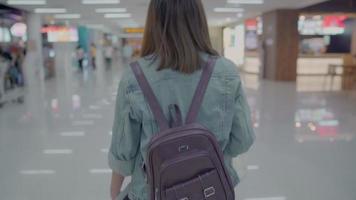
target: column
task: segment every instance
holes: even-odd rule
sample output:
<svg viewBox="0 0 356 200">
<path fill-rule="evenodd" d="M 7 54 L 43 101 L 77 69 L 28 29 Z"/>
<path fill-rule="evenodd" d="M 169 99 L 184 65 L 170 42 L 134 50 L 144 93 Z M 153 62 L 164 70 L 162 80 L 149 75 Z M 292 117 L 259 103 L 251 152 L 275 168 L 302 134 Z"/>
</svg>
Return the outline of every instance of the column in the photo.
<svg viewBox="0 0 356 200">
<path fill-rule="evenodd" d="M 43 61 L 42 42 L 42 38 L 41 31 L 42 23 L 41 16 L 33 13 L 29 13 L 27 17 L 28 21 L 27 22 L 28 30 L 27 28 L 28 36 L 27 51 L 23 66 L 26 89 L 27 90 L 25 98 L 25 102 L 28 113 L 32 115 L 33 120 L 40 131 L 39 134 L 44 135 L 48 132 L 48 128 L 45 117 L 46 116 L 44 107 L 45 103 L 44 93 L 45 89 L 44 65 Z"/>
<path fill-rule="evenodd" d="M 352 35 L 351 50 L 351 54 L 353 55 L 354 63 L 356 63 L 356 20 L 354 20 L 353 23 Z"/>
<path fill-rule="evenodd" d="M 89 52 L 90 44 L 90 36 L 89 29 L 87 27 L 83 26 L 79 26 L 78 28 L 79 40 L 78 42 L 81 47 L 83 48 L 86 53 Z"/>
<path fill-rule="evenodd" d="M 24 73 L 26 84 L 30 85 L 40 82 L 44 80 L 44 73 L 42 45 L 42 38 L 41 31 L 42 23 L 41 16 L 37 14 L 31 13 L 27 15 L 28 20 L 27 22 L 28 30 L 27 28 L 28 34 L 28 44 L 26 57 L 24 61 Z"/>
<path fill-rule="evenodd" d="M 72 95 L 77 95 L 74 86 L 73 88 L 73 83 L 75 83 L 74 70 L 72 60 L 72 55 L 76 48 L 76 44 L 67 42 L 59 42 L 54 44 L 54 49 L 56 54 L 55 59 L 55 64 L 56 76 L 54 80 L 55 84 L 55 88 L 52 89 L 56 91 L 58 103 L 61 111 L 61 113 L 68 113 L 72 114 L 72 98 L 77 98 Z M 88 72 L 83 72 L 86 73 Z"/>
<path fill-rule="evenodd" d="M 356 73 L 356 67 L 354 67 L 356 64 L 356 20 L 351 20 L 346 23 L 346 29 L 345 34 L 349 36 L 350 38 L 350 53 L 343 56 L 343 64 L 345 65 L 343 70 L 342 83 L 342 89 L 345 90 L 349 90 L 354 88 L 354 84 L 355 79 L 353 75 L 354 74 Z"/>
<path fill-rule="evenodd" d="M 262 15 L 263 25 L 263 33 L 260 52 L 263 57 L 261 61 L 263 66 L 262 73 L 262 77 L 269 80 L 284 81 L 296 81 L 297 71 L 297 60 L 299 52 L 299 45 L 298 22 L 298 12 L 295 10 L 275 10 Z"/>
</svg>

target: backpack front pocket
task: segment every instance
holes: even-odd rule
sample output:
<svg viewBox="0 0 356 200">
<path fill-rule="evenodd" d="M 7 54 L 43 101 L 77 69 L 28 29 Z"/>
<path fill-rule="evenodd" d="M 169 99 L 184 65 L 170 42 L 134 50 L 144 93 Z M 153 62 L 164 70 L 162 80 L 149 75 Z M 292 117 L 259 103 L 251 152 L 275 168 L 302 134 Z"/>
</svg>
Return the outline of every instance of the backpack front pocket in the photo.
<svg viewBox="0 0 356 200">
<path fill-rule="evenodd" d="M 173 186 L 165 190 L 166 198 L 168 200 L 204 200 L 202 199 L 209 200 L 217 200 L 226 199 L 224 190 L 221 183 L 219 175 L 215 169 L 206 173 L 198 175 L 194 178 Z"/>
</svg>

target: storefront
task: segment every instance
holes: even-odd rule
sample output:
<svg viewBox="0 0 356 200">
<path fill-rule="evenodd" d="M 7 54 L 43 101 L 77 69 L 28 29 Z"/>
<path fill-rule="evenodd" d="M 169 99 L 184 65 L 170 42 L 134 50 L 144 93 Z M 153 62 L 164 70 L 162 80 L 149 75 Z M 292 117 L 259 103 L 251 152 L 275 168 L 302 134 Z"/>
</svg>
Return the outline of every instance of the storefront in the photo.
<svg viewBox="0 0 356 200">
<path fill-rule="evenodd" d="M 55 62 L 56 54 L 55 45 L 61 43 L 70 43 L 73 45 L 69 48 L 74 52 L 75 48 L 76 45 L 79 40 L 78 30 L 77 27 L 66 26 L 60 25 L 44 25 L 41 30 L 42 35 L 43 53 L 44 66 L 45 76 L 47 79 L 55 76 L 56 74 L 56 69 Z"/>
<path fill-rule="evenodd" d="M 346 64 L 351 56 L 352 30 L 352 26 L 354 19 L 345 15 L 301 15 L 299 19 L 300 45 L 300 55 L 298 61 L 299 68 L 298 69 L 298 74 L 303 75 L 325 75 L 332 72 L 330 70 L 330 65 L 341 65 Z M 342 74 L 342 67 L 340 70 L 335 73 Z"/>
<path fill-rule="evenodd" d="M 352 49 L 352 43 L 355 45 L 356 38 L 352 39 L 355 34 L 355 20 L 354 15 L 340 14 L 324 14 L 326 15 L 301 14 L 298 21 L 299 39 L 299 55 L 297 67 L 297 75 L 331 75 L 341 75 L 344 70 L 340 67 L 333 69 L 329 66 L 339 66 L 349 64 L 353 62 Z M 232 60 L 238 65 L 242 65 L 242 70 L 248 73 L 258 74 L 262 71 L 261 62 L 263 59 L 263 46 L 261 43 L 261 37 L 263 24 L 260 18 L 247 19 L 244 23 L 245 34 L 237 36 L 236 27 L 226 27 L 224 30 L 224 55 Z M 238 48 L 243 46 L 245 50 L 242 54 Z M 243 53 L 246 56 L 241 60 Z M 271 42 L 266 40 L 266 43 Z"/>
<path fill-rule="evenodd" d="M 25 43 L 27 39 L 26 13 L 20 10 L 14 9 L 0 4 L 0 103 L 4 101 L 4 98 L 10 94 L 15 90 L 24 86 L 25 82 L 23 72 L 23 62 L 26 52 Z"/>
<path fill-rule="evenodd" d="M 224 56 L 231 60 L 243 71 L 249 73 L 258 73 L 260 65 L 259 58 L 259 38 L 261 34 L 262 30 L 262 24 L 260 18 L 252 18 L 245 21 L 245 23 L 233 26 L 225 27 L 223 31 L 224 49 Z"/>
<path fill-rule="evenodd" d="M 259 54 L 260 50 L 261 52 L 260 45 L 260 39 L 262 32 L 262 27 L 263 25 L 260 17 L 255 18 L 247 19 L 244 24 L 245 24 L 246 30 L 245 34 L 246 34 L 245 46 L 246 56 L 244 66 L 244 71 L 248 73 L 256 73 L 260 70 L 261 66 L 260 61 L 262 54 Z"/>
</svg>

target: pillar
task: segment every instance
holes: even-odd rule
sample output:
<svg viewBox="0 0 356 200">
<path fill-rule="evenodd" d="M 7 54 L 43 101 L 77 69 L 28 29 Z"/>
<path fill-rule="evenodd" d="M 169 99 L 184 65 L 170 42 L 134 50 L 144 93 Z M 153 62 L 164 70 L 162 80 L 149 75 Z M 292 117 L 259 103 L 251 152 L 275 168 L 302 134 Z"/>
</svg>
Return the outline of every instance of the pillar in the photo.
<svg viewBox="0 0 356 200">
<path fill-rule="evenodd" d="M 298 22 L 298 12 L 295 10 L 275 10 L 262 15 L 263 25 L 263 33 L 261 45 L 262 45 L 260 52 L 262 56 L 261 61 L 263 67 L 262 72 L 262 77 L 269 80 L 284 81 L 296 81 L 297 71 L 297 60 L 299 52 L 299 45 Z"/>
<path fill-rule="evenodd" d="M 345 54 L 343 57 L 343 64 L 346 66 L 352 66 L 356 65 L 356 20 L 352 20 L 347 23 L 346 24 L 346 34 L 350 36 L 350 54 Z M 352 74 L 356 73 L 356 71 L 355 67 L 344 67 L 342 79 L 342 89 L 345 90 L 349 90 L 354 88 L 355 82 L 354 78 Z"/>
<path fill-rule="evenodd" d="M 42 22 L 40 14 L 29 13 L 27 17 L 27 22 L 28 42 L 27 53 L 24 62 L 24 73 L 26 84 L 30 84 L 29 85 L 40 82 L 43 82 L 44 78 L 44 71 L 42 45 L 42 37 L 41 32 Z"/>
<path fill-rule="evenodd" d="M 353 20 L 352 37 L 351 42 L 352 40 L 351 45 L 351 54 L 353 55 L 354 63 L 356 63 L 356 20 Z"/>
<path fill-rule="evenodd" d="M 44 95 L 45 89 L 45 75 L 44 71 L 42 38 L 41 31 L 42 23 L 41 16 L 33 13 L 29 13 L 27 17 L 27 24 L 28 28 L 27 31 L 28 35 L 27 50 L 26 56 L 24 60 L 23 68 L 26 88 L 25 102 L 28 114 L 31 115 L 33 120 L 37 126 L 39 130 L 39 134 L 43 135 L 48 133 L 48 128 L 45 117 L 46 115 L 44 107 L 45 99 Z"/>
<path fill-rule="evenodd" d="M 78 31 L 79 39 L 78 44 L 83 48 L 85 52 L 89 52 L 90 44 L 90 32 L 88 28 L 84 26 L 80 26 L 78 27 Z"/>
<path fill-rule="evenodd" d="M 54 50 L 56 55 L 55 58 L 55 65 L 56 77 L 54 80 L 56 88 L 51 88 L 56 91 L 58 103 L 60 108 L 61 112 L 66 113 L 71 113 L 73 108 L 72 105 L 72 101 L 76 93 L 73 86 L 74 80 L 72 54 L 75 50 L 77 44 L 66 42 L 59 42 L 54 44 Z"/>
</svg>

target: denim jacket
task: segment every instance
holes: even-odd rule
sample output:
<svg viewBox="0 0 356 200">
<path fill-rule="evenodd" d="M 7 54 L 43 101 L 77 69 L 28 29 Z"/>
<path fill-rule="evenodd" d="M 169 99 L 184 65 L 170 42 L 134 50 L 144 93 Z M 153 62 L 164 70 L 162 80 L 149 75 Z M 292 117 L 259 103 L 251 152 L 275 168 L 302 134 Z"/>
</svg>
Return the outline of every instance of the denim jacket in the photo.
<svg viewBox="0 0 356 200">
<path fill-rule="evenodd" d="M 158 127 L 155 121 L 152 113 L 135 78 L 133 73 L 129 67 L 126 67 L 119 85 L 113 129 L 112 141 L 109 153 L 109 166 L 115 172 L 125 176 L 131 176 L 131 182 L 124 192 L 120 193 L 118 199 L 123 199 L 127 194 L 131 200 L 148 200 L 148 186 L 142 166 L 146 157 L 147 151 L 147 147 L 151 137 L 159 131 Z M 237 156 L 247 151 L 251 146 L 254 140 L 254 133 L 251 124 L 250 112 L 241 83 L 240 77 L 237 71 L 236 65 L 221 56 L 217 61 L 202 104 L 197 121 L 214 133 L 223 151 L 226 165 L 235 186 L 238 184 L 239 180 L 238 176 L 232 165 L 232 158 Z M 159 60 L 153 60 L 148 57 L 138 60 L 166 116 L 168 116 L 170 104 L 177 104 L 181 111 L 184 120 L 187 113 L 195 91 L 196 87 L 201 76 L 201 70 L 189 75 L 180 73 L 174 70 L 168 69 L 157 71 Z M 207 55 L 202 55 L 203 59 L 207 60 Z"/>
</svg>

